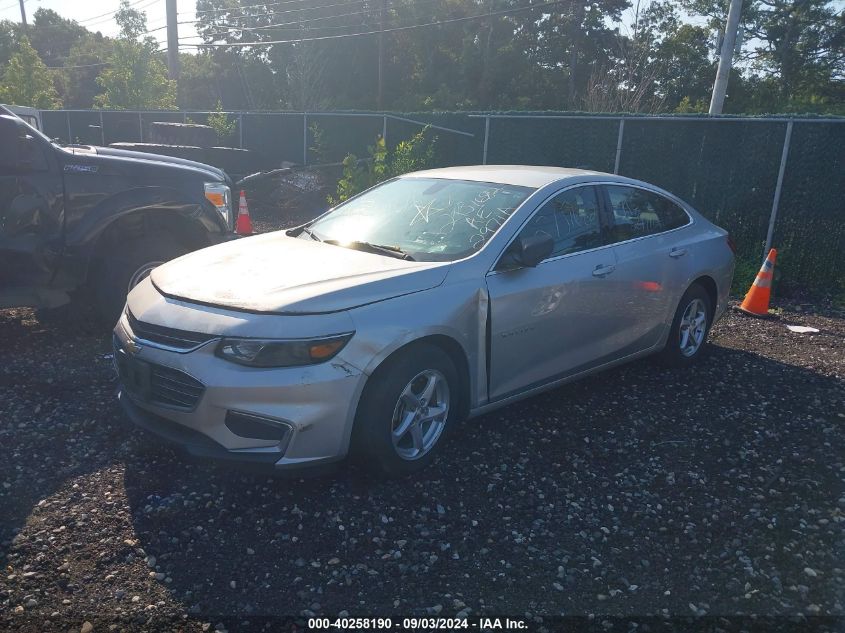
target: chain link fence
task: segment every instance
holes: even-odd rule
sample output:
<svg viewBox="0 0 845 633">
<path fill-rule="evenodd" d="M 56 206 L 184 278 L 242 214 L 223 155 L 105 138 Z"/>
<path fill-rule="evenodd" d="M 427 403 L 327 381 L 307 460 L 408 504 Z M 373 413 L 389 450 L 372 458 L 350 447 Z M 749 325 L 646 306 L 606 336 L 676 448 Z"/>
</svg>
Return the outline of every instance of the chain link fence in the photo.
<svg viewBox="0 0 845 633">
<path fill-rule="evenodd" d="M 744 289 L 752 281 L 768 243 L 778 248 L 777 285 L 782 293 L 845 294 L 845 119 L 678 116 L 614 116 L 551 113 L 422 113 L 392 114 L 365 112 L 298 113 L 282 112 L 233 112 L 228 114 L 236 124 L 233 145 L 255 151 L 268 170 L 285 162 L 304 164 L 341 161 L 349 152 L 363 158 L 378 135 L 384 135 L 389 147 L 409 138 L 429 124 L 437 136 L 437 158 L 442 165 L 479 164 L 528 164 L 579 167 L 620 174 L 654 183 L 688 201 L 711 220 L 730 231 L 738 247 L 737 289 Z M 157 121 L 206 123 L 208 112 L 146 112 L 62 110 L 41 112 L 46 134 L 64 141 L 101 145 L 116 142 L 148 142 L 150 123 Z"/>
</svg>

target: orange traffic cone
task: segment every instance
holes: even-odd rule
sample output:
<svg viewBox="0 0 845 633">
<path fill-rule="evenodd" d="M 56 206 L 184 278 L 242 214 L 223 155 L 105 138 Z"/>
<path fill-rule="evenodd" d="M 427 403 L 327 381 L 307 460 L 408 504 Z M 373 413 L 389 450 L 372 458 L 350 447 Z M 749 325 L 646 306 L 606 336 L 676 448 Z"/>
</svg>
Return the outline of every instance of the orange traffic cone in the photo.
<svg viewBox="0 0 845 633">
<path fill-rule="evenodd" d="M 777 255 L 776 249 L 772 248 L 769 253 L 739 309 L 747 314 L 755 316 L 768 316 L 768 311 L 771 292 L 771 287 L 774 267 Z"/>
<path fill-rule="evenodd" d="M 253 235 L 253 229 L 245 194 L 245 190 L 240 190 L 239 209 L 235 229 L 236 233 L 245 236 Z"/>
</svg>

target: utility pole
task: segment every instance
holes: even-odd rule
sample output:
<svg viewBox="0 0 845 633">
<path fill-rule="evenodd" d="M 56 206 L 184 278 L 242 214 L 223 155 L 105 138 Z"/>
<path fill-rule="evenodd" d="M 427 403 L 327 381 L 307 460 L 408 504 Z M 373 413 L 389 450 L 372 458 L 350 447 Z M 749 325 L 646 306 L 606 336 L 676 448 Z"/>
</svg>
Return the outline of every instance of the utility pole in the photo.
<svg viewBox="0 0 845 633">
<path fill-rule="evenodd" d="M 27 23 L 25 7 L 25 0 L 19 0 L 19 3 L 21 15 L 21 21 L 22 25 L 26 30 L 27 26 Z"/>
<path fill-rule="evenodd" d="M 384 37 L 385 17 L 387 5 L 387 0 L 381 0 L 380 19 L 380 29 L 378 37 L 378 77 L 377 100 L 377 111 L 383 111 L 383 77 Z"/>
<path fill-rule="evenodd" d="M 709 110 L 710 115 L 722 114 L 725 96 L 732 64 L 732 59 L 742 7 L 742 0 L 731 0 L 719 60 L 716 78 L 714 83 Z"/>
<path fill-rule="evenodd" d="M 166 0 L 167 35 L 168 67 L 168 74 L 170 79 L 175 80 L 179 77 L 178 35 L 177 14 L 177 0 Z"/>
</svg>

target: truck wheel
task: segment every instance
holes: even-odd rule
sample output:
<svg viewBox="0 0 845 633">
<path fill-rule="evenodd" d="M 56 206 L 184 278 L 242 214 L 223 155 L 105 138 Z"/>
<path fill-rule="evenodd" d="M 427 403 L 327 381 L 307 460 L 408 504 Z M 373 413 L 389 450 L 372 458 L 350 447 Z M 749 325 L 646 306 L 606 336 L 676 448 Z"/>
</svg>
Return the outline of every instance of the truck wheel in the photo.
<svg viewBox="0 0 845 633">
<path fill-rule="evenodd" d="M 157 238 L 145 237 L 131 243 L 123 252 L 110 252 L 103 255 L 94 283 L 95 306 L 100 317 L 109 324 L 113 324 L 117 321 L 124 306 L 128 292 L 147 277 L 155 267 L 186 253 L 186 249 L 171 239 L 164 237 Z"/>
</svg>

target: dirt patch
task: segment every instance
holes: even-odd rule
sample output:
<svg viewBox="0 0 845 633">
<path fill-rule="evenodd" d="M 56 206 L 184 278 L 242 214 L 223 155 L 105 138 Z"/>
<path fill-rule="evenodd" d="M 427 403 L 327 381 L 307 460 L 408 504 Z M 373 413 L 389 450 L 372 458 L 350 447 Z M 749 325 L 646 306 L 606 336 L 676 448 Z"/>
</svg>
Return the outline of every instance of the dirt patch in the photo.
<svg viewBox="0 0 845 633">
<path fill-rule="evenodd" d="M 246 194 L 255 233 L 260 233 L 297 226 L 317 217 L 329 208 L 327 197 L 335 192 L 341 168 L 333 166 L 319 168 L 299 169 L 277 173 L 269 177 L 247 180 L 243 186 Z"/>
</svg>

